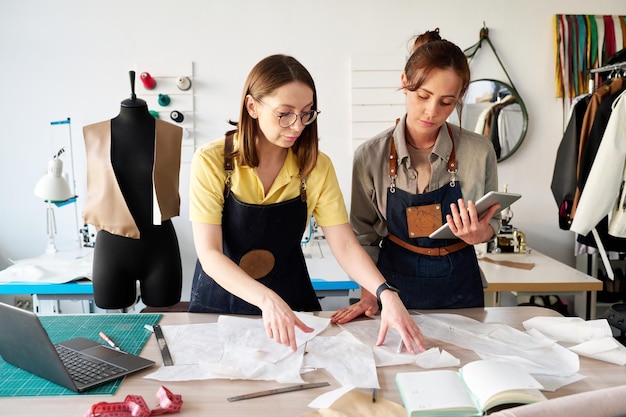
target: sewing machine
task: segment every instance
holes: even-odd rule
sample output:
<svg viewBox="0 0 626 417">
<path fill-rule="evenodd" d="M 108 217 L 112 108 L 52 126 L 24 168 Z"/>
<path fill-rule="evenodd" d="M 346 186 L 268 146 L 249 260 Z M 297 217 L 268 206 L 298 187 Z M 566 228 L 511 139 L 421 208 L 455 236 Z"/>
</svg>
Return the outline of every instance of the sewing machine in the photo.
<svg viewBox="0 0 626 417">
<path fill-rule="evenodd" d="M 510 208 L 507 208 L 501 211 L 501 224 L 500 229 L 496 236 L 492 252 L 501 253 L 526 253 L 526 238 L 525 234 L 510 224 L 513 214 Z"/>
</svg>

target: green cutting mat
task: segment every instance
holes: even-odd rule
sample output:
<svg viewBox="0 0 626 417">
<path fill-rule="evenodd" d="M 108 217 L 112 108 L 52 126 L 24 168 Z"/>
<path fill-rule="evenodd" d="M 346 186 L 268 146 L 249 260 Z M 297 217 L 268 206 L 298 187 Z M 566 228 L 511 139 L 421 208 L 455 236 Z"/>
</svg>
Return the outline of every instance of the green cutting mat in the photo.
<svg viewBox="0 0 626 417">
<path fill-rule="evenodd" d="M 163 314 L 89 314 L 87 315 L 60 315 L 40 316 L 40 320 L 48 333 L 52 342 L 56 343 L 77 337 L 83 337 L 100 343 L 104 343 L 99 336 L 100 330 L 109 336 L 123 351 L 134 354 L 139 354 L 152 333 L 143 327 L 146 325 L 157 325 Z M 0 357 L 0 397 L 51 396 L 76 395 L 114 395 L 123 379 L 102 385 L 86 392 L 79 394 L 41 378 L 7 363 Z"/>
</svg>

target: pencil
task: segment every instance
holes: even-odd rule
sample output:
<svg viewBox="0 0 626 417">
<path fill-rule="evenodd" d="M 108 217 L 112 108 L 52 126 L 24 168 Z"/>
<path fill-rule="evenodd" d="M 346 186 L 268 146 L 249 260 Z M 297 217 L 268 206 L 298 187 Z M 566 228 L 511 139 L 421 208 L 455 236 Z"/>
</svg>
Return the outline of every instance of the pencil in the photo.
<svg viewBox="0 0 626 417">
<path fill-rule="evenodd" d="M 117 350 L 121 350 L 120 349 L 104 332 L 100 332 L 99 335 L 102 339 L 106 341 L 111 347 Z"/>
</svg>

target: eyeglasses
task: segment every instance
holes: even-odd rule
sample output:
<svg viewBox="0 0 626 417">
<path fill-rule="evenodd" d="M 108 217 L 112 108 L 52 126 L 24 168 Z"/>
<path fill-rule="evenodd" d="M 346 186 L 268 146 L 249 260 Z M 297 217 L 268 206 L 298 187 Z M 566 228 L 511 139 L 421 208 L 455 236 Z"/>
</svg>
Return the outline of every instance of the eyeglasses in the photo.
<svg viewBox="0 0 626 417">
<path fill-rule="evenodd" d="M 295 124 L 298 118 L 299 117 L 303 125 L 307 126 L 311 124 L 316 120 L 318 115 L 322 111 L 318 110 L 311 110 L 307 112 L 304 112 L 299 115 L 293 112 L 285 112 L 277 114 L 272 111 L 272 114 L 278 118 L 279 124 L 280 127 L 285 128 L 289 127 Z M 260 103 L 265 104 L 261 99 L 254 99 L 260 102 Z"/>
<path fill-rule="evenodd" d="M 297 119 L 299 117 L 303 125 L 307 126 L 311 124 L 316 120 L 317 116 L 320 112 L 319 110 L 313 110 L 306 112 L 304 112 L 298 116 L 297 114 L 292 112 L 276 114 L 277 113 L 272 112 L 279 120 L 279 125 L 284 128 L 289 127 L 296 123 Z"/>
</svg>

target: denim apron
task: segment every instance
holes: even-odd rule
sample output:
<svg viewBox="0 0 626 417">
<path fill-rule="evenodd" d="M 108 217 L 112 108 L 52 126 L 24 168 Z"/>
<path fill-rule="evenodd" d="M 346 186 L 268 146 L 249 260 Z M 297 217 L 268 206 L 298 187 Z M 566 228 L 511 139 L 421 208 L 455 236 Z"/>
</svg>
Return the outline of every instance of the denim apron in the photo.
<svg viewBox="0 0 626 417">
<path fill-rule="evenodd" d="M 321 307 L 310 280 L 301 246 L 301 242 L 307 223 L 307 209 L 305 180 L 301 184 L 301 195 L 288 201 L 265 205 L 247 204 L 238 200 L 230 190 L 229 179 L 227 179 L 222 225 L 224 254 L 240 266 L 250 275 L 275 292 L 295 311 L 320 311 Z M 192 283 L 189 311 L 228 314 L 261 314 L 260 309 L 225 290 L 204 272 L 198 259 Z"/>
<path fill-rule="evenodd" d="M 389 235 L 383 239 L 377 265 L 389 284 L 399 289 L 399 295 L 406 307 L 412 309 L 434 309 L 480 307 L 484 306 L 484 297 L 480 270 L 473 245 L 464 246 L 459 239 L 431 239 L 427 236 L 436 229 L 436 225 L 418 235 L 410 231 L 408 213 L 419 208 L 436 207 L 442 213 L 437 221 L 439 225 L 446 223 L 446 214 L 450 214 L 450 204 L 455 203 L 462 195 L 459 182 L 456 178 L 456 162 L 454 154 L 454 140 L 452 140 L 453 150 L 451 156 L 452 170 L 449 162 L 450 182 L 441 188 L 421 194 L 412 194 L 395 187 L 395 172 L 390 172 L 393 181 L 387 192 L 387 226 Z M 435 256 L 417 253 L 407 247 L 424 252 L 428 248 L 458 247 L 465 246 L 443 256 Z M 392 136 L 392 148 L 390 156 L 392 163 L 397 160 L 394 140 Z M 449 134 L 452 139 L 452 133 L 448 127 Z"/>
</svg>

